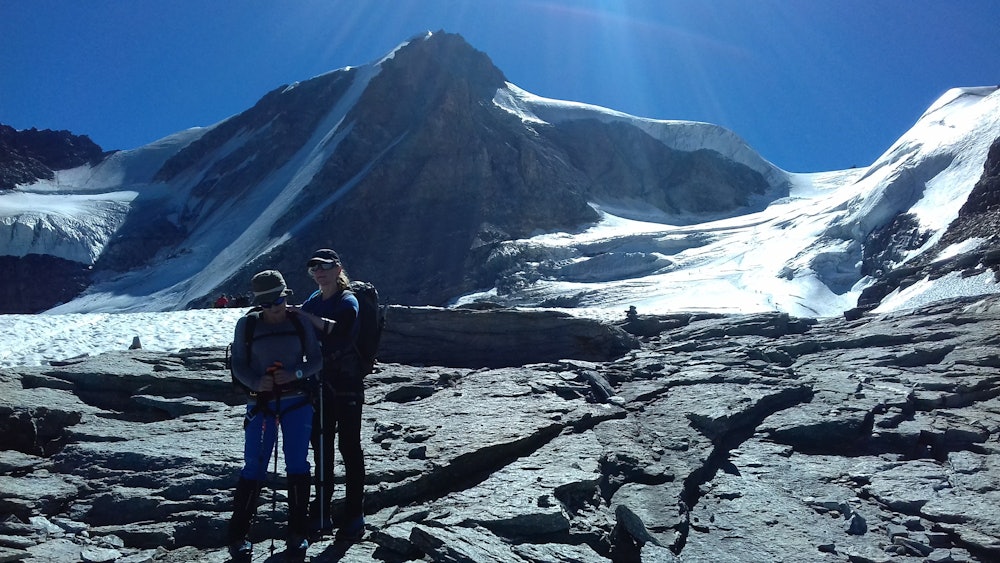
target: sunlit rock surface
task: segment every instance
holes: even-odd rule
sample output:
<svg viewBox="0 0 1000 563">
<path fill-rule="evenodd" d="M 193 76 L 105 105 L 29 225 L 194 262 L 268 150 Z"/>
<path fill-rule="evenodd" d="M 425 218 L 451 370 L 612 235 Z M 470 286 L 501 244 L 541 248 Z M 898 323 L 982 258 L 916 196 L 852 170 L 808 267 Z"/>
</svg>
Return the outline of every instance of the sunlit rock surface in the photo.
<svg viewBox="0 0 1000 563">
<path fill-rule="evenodd" d="M 312 561 L 852 561 L 994 561 L 1000 558 L 1000 348 L 1000 298 L 949 300 L 907 314 L 867 315 L 855 321 L 796 319 L 783 314 L 639 316 L 615 327 L 588 329 L 606 339 L 623 339 L 621 328 L 642 334 L 640 346 L 586 359 L 569 344 L 562 359 L 532 359 L 527 351 L 519 364 L 490 367 L 445 347 L 435 356 L 432 341 L 420 363 L 387 363 L 367 378 L 365 420 L 367 534 L 364 540 L 345 549 L 324 538 L 309 548 Z M 66 365 L 12 368 L 0 373 L 0 427 L 5 437 L 0 462 L 0 558 L 28 561 L 226 561 L 222 535 L 242 454 L 241 397 L 231 386 L 220 348 L 166 354 L 139 350 L 108 353 Z M 278 492 L 265 491 L 257 527 L 258 555 L 283 547 L 284 495 L 281 475 L 268 477 Z M 415 335 L 398 333 L 386 341 L 385 355 L 398 354 Z M 462 324 L 470 349 L 485 337 L 486 324 Z M 553 316 L 546 332 L 574 331 L 570 319 Z M 506 310 L 505 327 L 518 330 L 517 315 Z M 409 312 L 410 327 L 420 326 L 420 308 Z M 522 330 L 539 321 L 524 316 Z"/>
</svg>

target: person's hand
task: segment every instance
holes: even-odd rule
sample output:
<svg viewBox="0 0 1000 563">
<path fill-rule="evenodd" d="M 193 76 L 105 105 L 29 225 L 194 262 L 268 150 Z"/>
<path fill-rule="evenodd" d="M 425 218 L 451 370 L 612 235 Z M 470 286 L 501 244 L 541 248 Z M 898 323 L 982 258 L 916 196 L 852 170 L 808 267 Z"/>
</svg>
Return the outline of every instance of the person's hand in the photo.
<svg viewBox="0 0 1000 563">
<path fill-rule="evenodd" d="M 321 329 L 326 334 L 329 330 L 326 327 L 325 319 L 301 309 L 300 306 L 290 306 L 289 312 L 300 316 L 307 320 L 317 329 Z"/>
<path fill-rule="evenodd" d="M 257 391 L 260 393 L 267 393 L 273 391 L 275 383 L 273 375 L 269 372 L 262 377 L 259 382 Z"/>
<path fill-rule="evenodd" d="M 266 371 L 268 375 L 270 375 L 274 385 L 284 385 L 298 381 L 295 372 L 283 368 L 282 362 L 276 360 Z"/>
<path fill-rule="evenodd" d="M 265 370 L 265 376 L 261 378 L 258 388 L 258 392 L 268 392 L 273 391 L 276 384 L 281 384 L 276 375 L 279 370 L 282 370 L 282 362 L 276 361 Z"/>
<path fill-rule="evenodd" d="M 273 372 L 273 380 L 278 385 L 284 385 L 298 381 L 297 377 L 293 371 L 285 370 L 284 368 L 280 368 Z"/>
</svg>

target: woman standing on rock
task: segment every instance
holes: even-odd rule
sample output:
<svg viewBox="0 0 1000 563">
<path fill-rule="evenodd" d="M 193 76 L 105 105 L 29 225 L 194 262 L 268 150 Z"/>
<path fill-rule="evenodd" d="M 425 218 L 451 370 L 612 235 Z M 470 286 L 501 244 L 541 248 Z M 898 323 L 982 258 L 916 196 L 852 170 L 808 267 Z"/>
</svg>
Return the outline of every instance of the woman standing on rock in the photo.
<svg viewBox="0 0 1000 563">
<path fill-rule="evenodd" d="M 280 427 L 288 488 L 288 526 L 286 538 L 286 557 L 288 561 L 303 561 L 308 547 L 308 508 L 311 480 L 308 452 L 313 412 L 307 380 L 319 372 L 322 366 L 322 356 L 315 332 L 302 326 L 301 321 L 289 313 L 286 297 L 292 293 L 286 286 L 283 276 L 276 269 L 257 273 L 251 280 L 255 308 L 236 323 L 231 362 L 234 377 L 250 391 L 244 423 L 244 463 L 234 496 L 234 507 L 227 534 L 227 542 L 232 561 L 251 561 L 253 545 L 248 539 L 248 533 L 256 513 L 259 495 L 265 478 L 271 452 L 275 447 Z"/>
<path fill-rule="evenodd" d="M 331 507 L 334 471 L 334 437 L 338 436 L 338 443 L 345 469 L 345 502 L 342 525 L 336 535 L 336 541 L 356 541 L 363 537 L 365 524 L 363 507 L 365 471 L 361 438 L 362 408 L 364 401 L 363 371 L 356 343 L 360 324 L 358 320 L 359 302 L 350 289 L 350 281 L 336 252 L 329 249 L 319 249 L 307 262 L 307 269 L 319 287 L 301 306 L 300 313 L 312 323 L 321 340 L 324 363 L 320 379 L 322 388 L 317 415 L 314 420 L 312 441 L 316 467 L 317 498 L 311 509 L 314 528 L 324 533 L 332 529 Z"/>
</svg>

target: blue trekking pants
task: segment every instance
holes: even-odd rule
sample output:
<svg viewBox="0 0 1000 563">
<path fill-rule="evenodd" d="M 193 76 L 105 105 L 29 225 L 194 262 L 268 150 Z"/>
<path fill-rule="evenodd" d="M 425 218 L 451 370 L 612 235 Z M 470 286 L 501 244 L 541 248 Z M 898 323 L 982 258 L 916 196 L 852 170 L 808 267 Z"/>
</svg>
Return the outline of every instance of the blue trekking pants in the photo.
<svg viewBox="0 0 1000 563">
<path fill-rule="evenodd" d="M 286 475 L 309 474 L 311 470 L 308 455 L 314 410 L 308 398 L 301 396 L 293 396 L 254 405 L 248 404 L 245 420 L 244 466 L 240 473 L 242 477 L 251 480 L 264 481 L 277 436 L 277 428 L 281 427 L 282 443 Z"/>
</svg>

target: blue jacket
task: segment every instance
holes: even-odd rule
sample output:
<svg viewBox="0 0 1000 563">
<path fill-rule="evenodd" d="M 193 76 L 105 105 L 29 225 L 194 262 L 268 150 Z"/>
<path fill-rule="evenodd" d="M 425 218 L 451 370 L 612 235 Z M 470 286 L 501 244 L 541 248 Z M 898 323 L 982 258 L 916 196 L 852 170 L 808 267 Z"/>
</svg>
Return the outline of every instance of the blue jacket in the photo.
<svg viewBox="0 0 1000 563">
<path fill-rule="evenodd" d="M 361 391 L 363 387 L 356 344 L 360 326 L 358 321 L 359 305 L 356 296 L 349 291 L 341 291 L 324 300 L 321 290 L 316 290 L 301 306 L 302 310 L 317 316 L 335 321 L 333 327 L 329 334 L 319 334 L 324 362 L 322 379 L 331 385 L 338 391 L 354 392 Z"/>
</svg>

